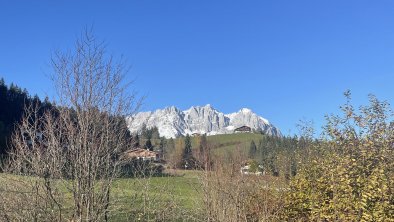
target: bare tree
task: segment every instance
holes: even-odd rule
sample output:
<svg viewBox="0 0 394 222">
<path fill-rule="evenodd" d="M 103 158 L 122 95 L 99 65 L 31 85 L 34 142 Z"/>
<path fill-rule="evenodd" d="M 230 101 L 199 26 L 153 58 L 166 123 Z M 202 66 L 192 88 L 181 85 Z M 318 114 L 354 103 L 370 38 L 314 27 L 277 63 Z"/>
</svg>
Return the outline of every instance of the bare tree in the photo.
<svg viewBox="0 0 394 222">
<path fill-rule="evenodd" d="M 247 160 L 247 156 L 239 148 L 225 160 L 222 156 L 213 157 L 213 167 L 207 167 L 202 173 L 200 179 L 202 186 L 202 200 L 203 198 L 202 211 L 206 221 L 279 221 L 279 214 L 282 209 L 282 202 L 280 197 L 281 193 L 278 188 L 280 184 L 275 181 L 271 181 L 264 177 L 253 175 L 242 175 L 240 171 L 241 164 Z"/>
<path fill-rule="evenodd" d="M 125 75 L 128 70 L 123 60 L 115 61 L 114 57 L 107 55 L 104 43 L 97 41 L 90 31 L 86 30 L 76 42 L 73 52 L 55 52 L 51 61 L 53 69 L 51 77 L 57 90 L 56 109 L 47 112 L 43 115 L 38 115 L 39 107 L 33 106 L 27 107 L 25 116 L 17 128 L 13 137 L 8 171 L 22 175 L 30 175 L 22 181 L 30 180 L 25 190 L 30 194 L 20 197 L 21 202 L 29 202 L 32 206 L 23 213 L 20 209 L 18 215 L 25 215 L 26 220 L 33 221 L 51 220 L 94 221 L 107 221 L 109 217 L 111 185 L 118 173 L 119 157 L 120 152 L 129 148 L 133 144 L 128 141 L 128 133 L 124 117 L 133 113 L 140 103 L 135 94 L 129 92 L 130 83 L 125 83 Z M 5 213 L 1 219 L 18 220 L 14 215 Z M 34 207 L 34 197 L 43 207 Z M 64 195 L 71 193 L 71 197 Z M 12 208 L 7 211 L 12 213 Z"/>
</svg>

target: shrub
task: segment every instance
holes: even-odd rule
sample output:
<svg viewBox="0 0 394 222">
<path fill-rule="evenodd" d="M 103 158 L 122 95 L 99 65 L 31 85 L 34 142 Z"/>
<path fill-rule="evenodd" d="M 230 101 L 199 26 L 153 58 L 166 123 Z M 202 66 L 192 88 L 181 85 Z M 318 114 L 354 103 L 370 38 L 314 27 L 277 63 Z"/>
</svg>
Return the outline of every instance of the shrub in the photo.
<svg viewBox="0 0 394 222">
<path fill-rule="evenodd" d="M 389 122 L 391 114 L 387 103 L 378 101 L 374 96 L 370 96 L 370 106 L 361 107 L 358 115 L 350 103 L 350 93 L 346 91 L 347 102 L 342 108 L 343 116 L 328 116 L 324 136 L 318 143 L 309 143 L 310 155 L 308 159 L 302 162 L 302 167 L 291 183 L 286 200 L 286 210 L 284 219 L 291 221 L 394 221 L 394 185 L 391 181 L 394 175 L 393 166 L 393 124 Z"/>
</svg>

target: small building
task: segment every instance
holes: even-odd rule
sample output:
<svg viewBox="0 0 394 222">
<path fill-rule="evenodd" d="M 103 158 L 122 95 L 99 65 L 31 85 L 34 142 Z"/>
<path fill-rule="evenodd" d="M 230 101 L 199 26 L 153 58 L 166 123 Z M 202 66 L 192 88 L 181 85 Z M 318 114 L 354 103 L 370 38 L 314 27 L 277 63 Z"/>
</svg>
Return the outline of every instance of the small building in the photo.
<svg viewBox="0 0 394 222">
<path fill-rule="evenodd" d="M 251 128 L 247 126 L 242 126 L 237 128 L 233 131 L 237 133 L 238 132 L 252 132 Z"/>
<path fill-rule="evenodd" d="M 145 149 L 140 148 L 136 148 L 136 149 L 129 150 L 124 152 L 121 157 L 121 158 L 125 160 L 138 159 L 146 161 L 157 161 L 161 158 L 159 158 L 159 153 L 154 151 L 150 151 Z"/>
<path fill-rule="evenodd" d="M 124 177 L 131 177 L 142 176 L 151 175 L 149 176 L 157 175 L 161 175 L 164 169 L 163 165 L 160 161 L 160 157 L 158 152 L 150 151 L 145 149 L 139 148 L 134 149 L 123 152 L 119 158 L 120 160 L 120 172 L 119 176 Z"/>
</svg>

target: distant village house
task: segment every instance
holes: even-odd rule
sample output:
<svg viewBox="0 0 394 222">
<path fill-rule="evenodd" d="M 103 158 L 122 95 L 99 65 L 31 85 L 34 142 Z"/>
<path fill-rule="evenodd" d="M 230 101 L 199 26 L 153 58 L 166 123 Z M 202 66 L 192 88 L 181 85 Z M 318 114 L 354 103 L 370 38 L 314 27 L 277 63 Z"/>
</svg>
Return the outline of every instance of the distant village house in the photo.
<svg viewBox="0 0 394 222">
<path fill-rule="evenodd" d="M 241 126 L 243 127 L 236 128 L 234 131 L 235 133 L 240 132 L 251 132 L 252 131 L 250 127 L 246 126 Z"/>
<path fill-rule="evenodd" d="M 124 152 L 121 158 L 125 160 L 130 160 L 135 159 L 147 161 L 158 161 L 160 158 L 159 153 L 154 151 L 150 151 L 145 149 L 139 148 L 135 148 L 137 149 L 129 150 Z"/>
</svg>

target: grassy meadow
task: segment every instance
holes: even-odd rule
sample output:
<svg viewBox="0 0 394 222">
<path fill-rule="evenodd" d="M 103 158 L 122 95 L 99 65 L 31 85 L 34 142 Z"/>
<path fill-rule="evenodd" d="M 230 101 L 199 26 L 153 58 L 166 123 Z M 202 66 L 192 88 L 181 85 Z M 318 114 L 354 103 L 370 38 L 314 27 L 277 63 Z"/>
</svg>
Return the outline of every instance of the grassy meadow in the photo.
<svg viewBox="0 0 394 222">
<path fill-rule="evenodd" d="M 165 169 L 163 176 L 140 178 L 119 178 L 114 181 L 111 190 L 111 197 L 110 217 L 111 221 L 132 221 L 137 220 L 148 221 L 159 216 L 161 218 L 170 218 L 174 221 L 174 216 L 181 221 L 191 221 L 202 215 L 204 190 L 203 192 L 201 178 L 203 175 L 203 171 L 191 170 Z M 246 133 L 240 133 L 238 134 L 216 135 L 207 137 L 208 142 L 212 148 L 212 154 L 216 156 L 221 156 L 225 159 L 227 155 L 232 155 L 236 150 L 246 154 L 250 145 L 251 140 L 257 142 L 264 136 L 260 134 Z M 37 179 L 30 177 L 17 176 L 9 174 L 0 174 L 0 189 L 5 190 L 10 190 L 14 193 L 22 195 L 31 192 L 33 185 Z M 64 182 L 59 183 L 58 190 L 63 199 L 65 214 L 69 214 L 72 212 L 66 212 L 72 207 L 72 195 L 67 189 Z M 194 149 L 198 148 L 198 137 L 192 137 L 192 145 Z M 260 180 L 272 180 L 272 178 L 268 178 L 261 177 Z M 153 141 L 154 144 L 160 141 Z M 261 184 L 267 184 L 262 181 Z"/>
<path fill-rule="evenodd" d="M 198 206 L 201 206 L 201 185 L 198 178 L 200 173 L 195 171 L 172 170 L 166 174 L 166 176 L 142 178 L 124 178 L 116 179 L 112 185 L 111 194 L 112 204 L 110 210 L 110 215 L 111 221 L 133 221 L 144 215 L 143 221 L 149 220 L 149 215 L 163 214 L 162 217 L 166 218 L 166 214 L 170 214 L 173 218 L 175 210 L 179 214 L 179 218 L 185 218 L 185 215 L 191 215 L 198 212 Z M 23 195 L 29 195 L 33 188 L 37 178 L 12 175 L 4 173 L 0 175 L 0 190 L 7 191 L 12 194 L 13 198 L 23 198 Z M 71 207 L 72 203 L 72 194 L 68 192 L 63 183 L 59 183 L 58 190 L 60 196 L 62 196 L 64 205 L 70 205 L 70 207 L 64 206 L 65 211 Z"/>
</svg>

